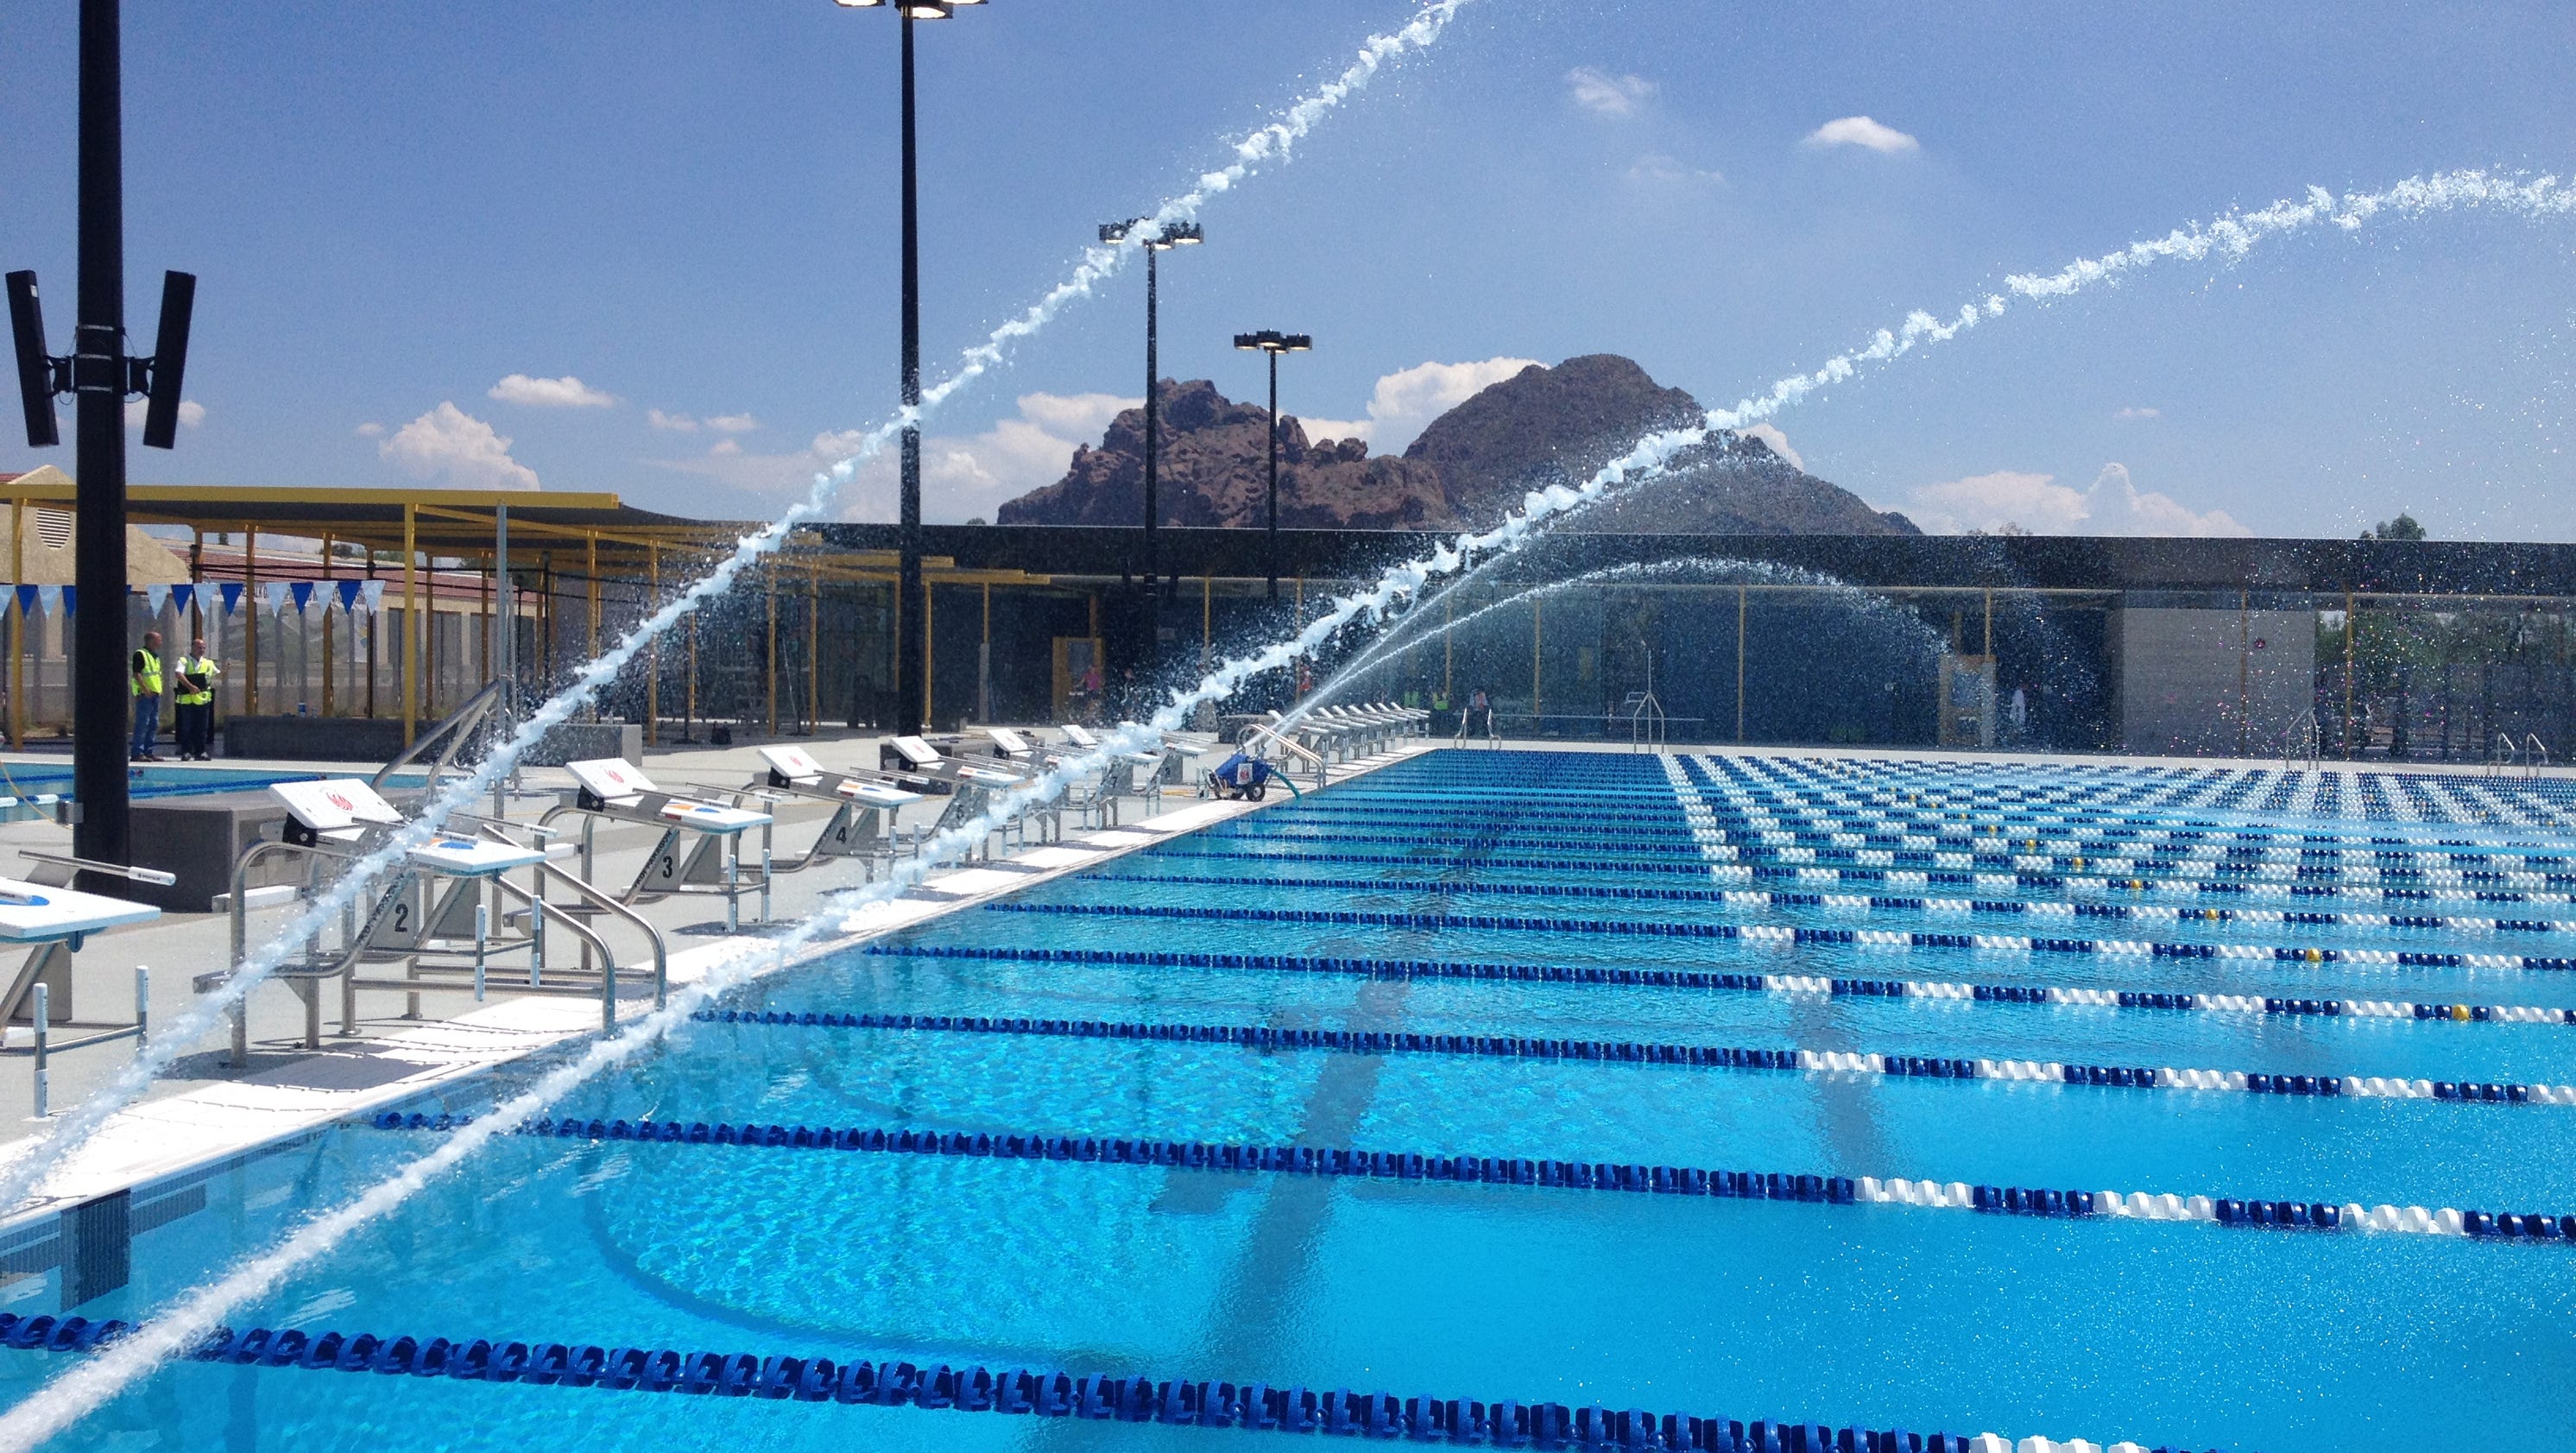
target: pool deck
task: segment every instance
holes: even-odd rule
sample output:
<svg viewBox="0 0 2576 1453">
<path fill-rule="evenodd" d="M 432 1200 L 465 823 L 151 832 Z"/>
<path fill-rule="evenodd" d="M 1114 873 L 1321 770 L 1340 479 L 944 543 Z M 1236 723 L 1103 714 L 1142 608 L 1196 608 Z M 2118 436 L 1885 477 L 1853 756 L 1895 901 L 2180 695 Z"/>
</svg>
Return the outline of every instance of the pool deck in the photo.
<svg viewBox="0 0 2576 1453">
<path fill-rule="evenodd" d="M 355 1039 L 326 1034 L 320 1051 L 301 1050 L 302 1003 L 279 988 L 254 990 L 251 1063 L 239 1073 L 225 1069 L 227 1032 L 218 1027 L 44 1181 L 38 1193 L 0 1219 L 0 1232 L 56 1215 L 69 1206 L 271 1150 L 345 1120 L 459 1087 L 479 1074 L 598 1033 L 601 1011 L 596 998 L 510 997 L 499 984 L 479 1008 L 456 993 L 429 996 L 425 1015 L 443 1003 L 467 1007 L 440 1019 L 369 1016 Z M 982 862 L 936 870 L 895 899 L 862 906 L 794 955 L 757 968 L 756 978 L 1291 799 L 1278 794 L 1259 804 L 1180 797 L 1159 814 Z M 96 939 L 76 961 L 82 1018 L 89 1021 L 103 999 L 122 1018 L 130 1009 L 134 964 L 154 964 L 153 1022 L 167 1025 L 188 1008 L 192 973 L 224 963 L 230 926 L 222 914 L 172 914 L 153 924 Z M 27 1132 L 0 1145 L 0 1164 L 32 1148 L 36 1134 L 114 1080 L 131 1062 L 131 1040 L 58 1054 L 52 1067 L 53 1122 L 32 1120 L 33 1062 L 22 1054 L 0 1062 L 0 1122 Z M 704 921 L 712 900 L 676 897 L 639 908 L 671 941 L 667 970 L 673 987 L 696 982 L 767 942 L 758 931 L 729 933 Z M 665 785 L 751 778 L 759 763 L 754 746 L 647 754 L 646 771 Z M 779 878 L 773 923 L 800 921 L 829 893 L 855 885 L 826 868 Z M 599 877 L 611 883 L 640 864 L 649 830 L 601 831 Z M 1415 739 L 1387 752 L 1332 767 L 1332 781 L 1348 780 L 1445 744 Z M 513 819 L 533 819 L 571 779 L 560 772 L 530 772 L 530 794 L 512 802 Z M 0 850 L 41 845 L 61 852 L 65 835 L 45 822 L 0 825 Z M 825 761 L 875 761 L 875 739 L 853 737 L 816 748 Z M 798 825 L 823 820 L 819 808 L 780 815 L 782 840 L 796 840 Z M 651 1013 L 650 999 L 631 996 L 618 1005 L 621 1021 Z M 287 909 L 261 914 L 265 925 L 282 927 Z M 343 764 L 319 769 L 353 775 Z"/>
</svg>

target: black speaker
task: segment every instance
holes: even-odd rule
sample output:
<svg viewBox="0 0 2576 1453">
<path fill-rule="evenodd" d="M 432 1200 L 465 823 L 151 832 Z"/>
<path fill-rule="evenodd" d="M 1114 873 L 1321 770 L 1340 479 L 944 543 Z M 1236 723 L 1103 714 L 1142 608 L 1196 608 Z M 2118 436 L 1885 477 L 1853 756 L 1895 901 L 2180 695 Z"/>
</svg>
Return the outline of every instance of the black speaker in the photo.
<svg viewBox="0 0 2576 1453">
<path fill-rule="evenodd" d="M 142 443 L 148 447 L 167 449 L 174 448 L 196 281 L 192 273 L 166 272 L 152 365 Z"/>
<path fill-rule="evenodd" d="M 51 358 L 47 354 L 35 273 L 26 269 L 5 275 L 18 377 L 29 447 L 52 447 L 60 443 L 53 403 L 56 382 Z"/>
</svg>

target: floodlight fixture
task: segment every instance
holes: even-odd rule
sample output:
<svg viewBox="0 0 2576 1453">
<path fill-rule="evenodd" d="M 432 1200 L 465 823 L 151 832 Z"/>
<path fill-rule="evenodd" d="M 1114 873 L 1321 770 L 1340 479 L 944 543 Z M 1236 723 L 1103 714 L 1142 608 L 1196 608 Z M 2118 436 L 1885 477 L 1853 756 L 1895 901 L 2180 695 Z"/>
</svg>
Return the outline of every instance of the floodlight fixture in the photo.
<svg viewBox="0 0 2576 1453">
<path fill-rule="evenodd" d="M 1279 557 L 1278 552 L 1278 467 L 1279 442 L 1278 361 L 1283 354 L 1311 350 L 1312 336 L 1267 329 L 1234 335 L 1234 346 L 1239 350 L 1260 352 L 1266 356 L 1269 375 L 1269 429 L 1266 546 L 1269 598 L 1275 601 L 1278 595 Z"/>
</svg>

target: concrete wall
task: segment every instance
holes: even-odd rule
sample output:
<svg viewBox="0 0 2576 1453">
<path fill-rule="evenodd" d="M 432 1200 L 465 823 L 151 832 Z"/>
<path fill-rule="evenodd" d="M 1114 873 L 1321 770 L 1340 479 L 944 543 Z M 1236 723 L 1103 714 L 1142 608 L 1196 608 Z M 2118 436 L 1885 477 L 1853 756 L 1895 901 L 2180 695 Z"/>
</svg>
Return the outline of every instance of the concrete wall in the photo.
<svg viewBox="0 0 2576 1453">
<path fill-rule="evenodd" d="M 2124 749 L 2133 753 L 2256 757 L 2277 754 L 2286 725 L 2312 705 L 2316 628 L 2312 611 L 2128 608 L 2119 610 L 2115 636 Z"/>
</svg>

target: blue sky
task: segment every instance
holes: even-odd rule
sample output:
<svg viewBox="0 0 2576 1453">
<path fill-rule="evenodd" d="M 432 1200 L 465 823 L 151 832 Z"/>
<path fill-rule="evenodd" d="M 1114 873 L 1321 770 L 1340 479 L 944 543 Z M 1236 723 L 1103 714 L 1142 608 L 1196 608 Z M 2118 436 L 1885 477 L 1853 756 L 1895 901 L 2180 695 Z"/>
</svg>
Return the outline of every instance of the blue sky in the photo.
<svg viewBox="0 0 2576 1453">
<path fill-rule="evenodd" d="M 2576 8 L 2562 5 L 1722 6 L 1692 0 L 1475 0 L 1436 48 L 1381 77 L 1300 149 L 1205 212 L 1208 242 L 1165 267 L 1164 371 L 1256 397 L 1259 364 L 1227 346 L 1233 331 L 1278 326 L 1318 337 L 1283 373 L 1287 409 L 1398 448 L 1432 411 L 1518 360 L 1618 351 L 1712 403 L 1732 401 L 1903 318 L 2230 207 L 2469 165 L 2561 172 L 2576 164 Z M 147 332 L 160 268 L 202 274 L 192 392 L 205 411 L 173 455 L 137 454 L 138 481 L 369 486 L 437 482 L 612 490 L 643 506 L 736 517 L 774 512 L 843 433 L 883 419 L 895 389 L 895 24 L 818 0 L 396 7 L 277 3 L 233 10 L 129 0 L 129 314 Z M 2233 267 L 2174 265 L 2048 308 L 2028 308 L 1781 415 L 1779 429 L 1813 471 L 1937 527 L 2340 535 L 2406 507 L 2442 536 L 2576 540 L 2569 356 L 2576 339 L 2576 222 L 2456 215 L 2290 238 Z M 1099 221 L 1148 209 L 1413 7 L 1402 0 L 1000 0 L 921 30 L 926 358 L 932 373 L 1067 272 Z M 1141 390 L 1142 275 L 1130 272 L 1066 315 L 933 421 L 930 517 L 963 520 L 1059 473 L 1070 447 Z M 72 288 L 73 4 L 0 8 L 0 263 L 40 269 L 64 348 Z M 872 469 L 851 490 L 853 515 L 885 517 L 891 478 Z M 51 458 L 0 443 L 0 470 Z"/>
</svg>

